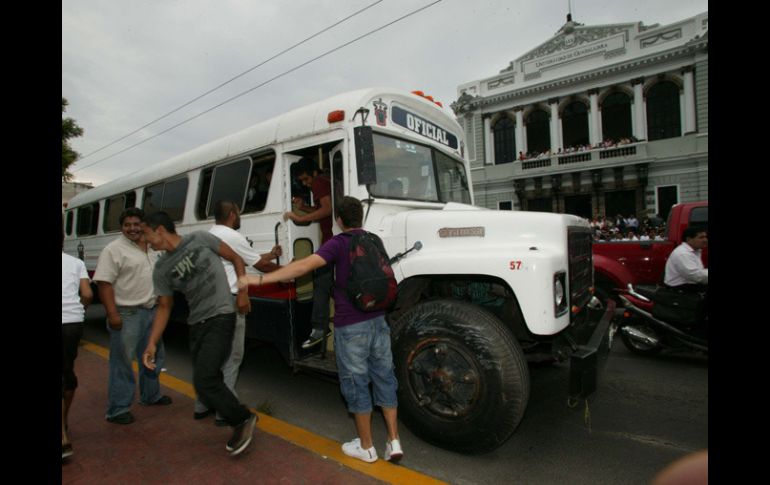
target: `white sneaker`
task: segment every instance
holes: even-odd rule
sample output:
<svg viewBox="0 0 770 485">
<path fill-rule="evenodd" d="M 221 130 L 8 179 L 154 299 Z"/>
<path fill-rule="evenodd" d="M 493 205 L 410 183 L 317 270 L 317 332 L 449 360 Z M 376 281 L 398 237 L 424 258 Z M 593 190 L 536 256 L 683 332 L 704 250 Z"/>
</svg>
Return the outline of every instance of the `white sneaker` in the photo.
<svg viewBox="0 0 770 485">
<path fill-rule="evenodd" d="M 375 462 L 378 458 L 376 450 L 373 446 L 366 450 L 361 447 L 360 438 L 356 438 L 351 441 L 343 444 L 342 449 L 343 453 L 347 455 L 369 463 Z"/>
<path fill-rule="evenodd" d="M 401 447 L 399 439 L 395 439 L 386 443 L 384 459 L 393 463 L 398 463 L 403 456 L 403 451 Z"/>
</svg>

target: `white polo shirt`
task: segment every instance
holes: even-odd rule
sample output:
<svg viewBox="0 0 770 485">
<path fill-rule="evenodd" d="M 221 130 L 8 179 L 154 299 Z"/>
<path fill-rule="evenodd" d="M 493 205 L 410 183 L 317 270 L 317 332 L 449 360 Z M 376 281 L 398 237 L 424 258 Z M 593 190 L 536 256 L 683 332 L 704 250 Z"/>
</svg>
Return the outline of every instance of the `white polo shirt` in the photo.
<svg viewBox="0 0 770 485">
<path fill-rule="evenodd" d="M 89 279 L 88 273 L 84 262 L 79 259 L 66 254 L 62 252 L 62 324 L 84 322 L 85 309 L 80 301 L 79 291 L 81 279 Z"/>
<path fill-rule="evenodd" d="M 254 273 L 249 268 L 253 269 L 253 265 L 257 263 L 261 258 L 260 254 L 252 248 L 248 241 L 242 234 L 227 226 L 216 224 L 208 231 L 223 241 L 239 255 L 244 260 L 247 272 Z M 228 260 L 221 258 L 224 266 L 232 294 L 238 294 L 237 277 L 233 264 Z"/>
<path fill-rule="evenodd" d="M 159 254 L 148 246 L 146 252 L 138 245 L 127 238 L 122 233 L 119 237 L 104 248 L 100 254 L 94 276 L 94 281 L 102 281 L 112 284 L 114 290 L 116 306 L 140 306 L 151 308 L 155 305 L 156 297 L 154 291 L 152 275 Z"/>
</svg>

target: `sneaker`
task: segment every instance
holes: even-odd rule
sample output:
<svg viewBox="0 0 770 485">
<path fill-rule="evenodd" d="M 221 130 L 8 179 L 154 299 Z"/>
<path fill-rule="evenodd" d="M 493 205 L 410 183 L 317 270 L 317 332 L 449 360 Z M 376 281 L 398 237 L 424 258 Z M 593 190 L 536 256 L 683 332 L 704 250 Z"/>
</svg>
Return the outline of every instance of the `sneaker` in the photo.
<svg viewBox="0 0 770 485">
<path fill-rule="evenodd" d="M 112 417 L 108 417 L 107 420 L 109 422 L 119 424 L 129 424 L 134 422 L 134 417 L 130 412 L 126 412 Z"/>
<path fill-rule="evenodd" d="M 212 408 L 202 412 L 194 412 L 194 419 L 197 420 L 201 420 L 211 415 L 215 412 Z"/>
<path fill-rule="evenodd" d="M 142 403 L 141 404 L 150 406 L 155 405 L 169 405 L 173 402 L 171 398 L 167 395 L 163 395 L 156 401 L 150 404 Z"/>
<path fill-rule="evenodd" d="M 356 438 L 351 441 L 343 444 L 342 449 L 343 453 L 354 458 L 356 458 L 369 463 L 375 462 L 378 458 L 376 450 L 373 446 L 366 450 L 361 447 L 360 438 Z"/>
<path fill-rule="evenodd" d="M 326 336 L 330 335 L 330 331 L 325 334 L 325 336 L 323 330 L 313 329 L 308 339 L 302 343 L 302 348 L 305 349 L 311 348 L 321 342 L 324 338 Z"/>
<path fill-rule="evenodd" d="M 403 456 L 403 451 L 401 447 L 400 442 L 397 438 L 391 441 L 388 441 L 386 445 L 384 459 L 393 463 L 398 463 Z"/>
<path fill-rule="evenodd" d="M 257 415 L 250 412 L 250 417 L 248 418 L 242 423 L 234 428 L 232 437 L 226 445 L 226 449 L 233 456 L 240 454 L 251 442 L 255 425 L 257 421 Z"/>
<path fill-rule="evenodd" d="M 62 459 L 64 459 L 73 455 L 74 454 L 71 443 L 66 443 L 68 444 L 62 444 Z"/>
</svg>

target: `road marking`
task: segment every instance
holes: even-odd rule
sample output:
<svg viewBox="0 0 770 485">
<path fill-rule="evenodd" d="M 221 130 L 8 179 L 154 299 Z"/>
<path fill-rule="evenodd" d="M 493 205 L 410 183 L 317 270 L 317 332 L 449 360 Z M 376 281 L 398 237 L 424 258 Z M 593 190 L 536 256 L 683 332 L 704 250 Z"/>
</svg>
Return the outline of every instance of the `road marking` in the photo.
<svg viewBox="0 0 770 485">
<path fill-rule="evenodd" d="M 389 463 L 382 459 L 370 464 L 347 456 L 341 451 L 341 444 L 337 442 L 259 412 L 251 408 L 260 418 L 256 427 L 324 457 L 335 461 L 345 466 L 387 483 L 402 485 L 418 485 L 447 484 L 444 482 L 402 466 Z M 195 400 L 196 396 L 193 386 L 189 383 L 163 372 L 160 376 L 161 384 Z M 81 347 L 105 359 L 109 359 L 109 349 L 81 339 Z M 138 366 L 136 362 L 132 362 L 133 369 L 138 372 Z"/>
</svg>

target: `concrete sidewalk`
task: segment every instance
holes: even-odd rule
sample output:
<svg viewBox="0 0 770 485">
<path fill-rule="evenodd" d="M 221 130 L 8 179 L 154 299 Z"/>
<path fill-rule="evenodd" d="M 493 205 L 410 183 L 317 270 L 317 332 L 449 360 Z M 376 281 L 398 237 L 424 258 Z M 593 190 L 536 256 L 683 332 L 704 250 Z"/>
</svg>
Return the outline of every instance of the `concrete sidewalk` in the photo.
<svg viewBox="0 0 770 485">
<path fill-rule="evenodd" d="M 341 444 L 262 414 L 250 446 L 238 456 L 231 457 L 224 447 L 232 433 L 231 427 L 215 427 L 213 417 L 198 421 L 193 419 L 194 392 L 191 385 L 164 373 L 161 377 L 163 392 L 174 400 L 169 406 L 145 406 L 134 404 L 131 410 L 137 421 L 127 426 L 107 422 L 104 417 L 107 399 L 108 361 L 106 349 L 82 341 L 74 367 L 79 381 L 69 419 L 70 437 L 75 455 L 64 460 L 62 466 L 62 484 L 110 483 L 179 483 L 234 484 L 241 483 L 320 484 L 443 483 L 404 467 L 390 464 L 381 459 L 371 465 L 345 456 L 340 449 Z"/>
</svg>

